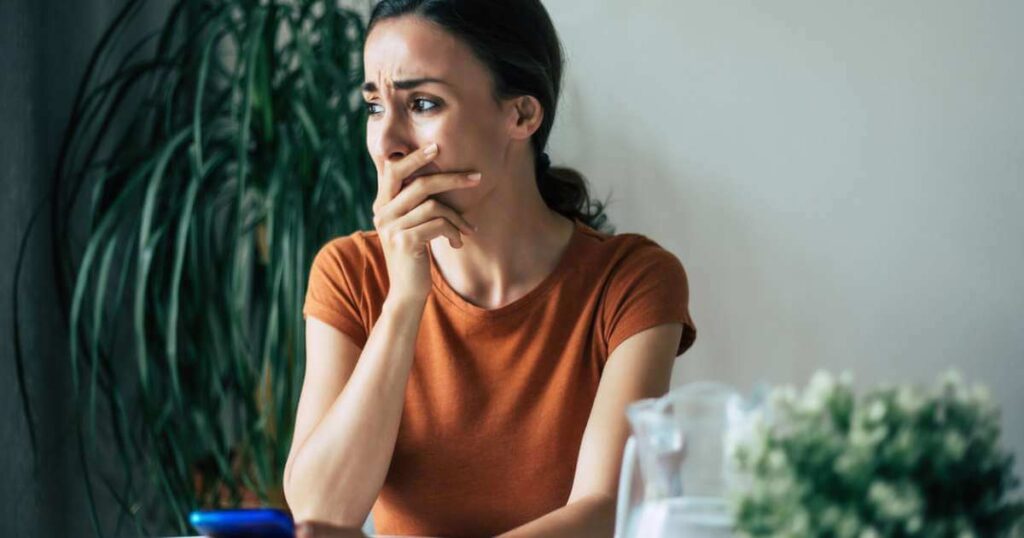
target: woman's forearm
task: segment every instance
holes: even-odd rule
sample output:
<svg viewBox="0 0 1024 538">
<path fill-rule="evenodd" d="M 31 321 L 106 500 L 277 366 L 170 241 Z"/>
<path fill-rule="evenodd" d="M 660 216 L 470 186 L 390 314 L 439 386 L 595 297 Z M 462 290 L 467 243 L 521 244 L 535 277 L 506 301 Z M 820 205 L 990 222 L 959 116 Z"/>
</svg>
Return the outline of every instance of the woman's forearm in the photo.
<svg viewBox="0 0 1024 538">
<path fill-rule="evenodd" d="M 296 521 L 311 519 L 343 525 L 360 527 L 372 507 L 384 482 L 392 457 L 403 408 L 405 393 L 424 304 L 421 300 L 400 300 L 389 297 L 385 302 L 379 319 L 371 331 L 354 369 L 344 388 L 296 453 L 285 479 L 286 498 Z"/>
<path fill-rule="evenodd" d="M 579 499 L 541 517 L 502 534 L 497 538 L 562 538 L 581 537 L 592 538 L 613 536 L 615 521 L 615 497 L 596 495 Z"/>
</svg>

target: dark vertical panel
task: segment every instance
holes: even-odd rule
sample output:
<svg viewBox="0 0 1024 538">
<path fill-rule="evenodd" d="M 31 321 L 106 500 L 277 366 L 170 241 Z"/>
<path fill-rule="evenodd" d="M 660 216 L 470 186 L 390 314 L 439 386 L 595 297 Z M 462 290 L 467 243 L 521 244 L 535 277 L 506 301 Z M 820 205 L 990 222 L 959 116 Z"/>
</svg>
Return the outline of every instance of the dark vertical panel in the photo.
<svg viewBox="0 0 1024 538">
<path fill-rule="evenodd" d="M 24 369 L 37 431 L 39 467 L 35 469 L 15 368 L 12 326 L 12 288 L 18 243 L 34 207 L 44 198 L 73 100 L 91 52 L 108 22 L 123 2 L 113 0 L 0 0 L 0 455 L 0 536 L 92 536 L 93 532 L 76 446 L 66 335 L 56 301 L 49 241 L 49 220 L 43 218 L 33 232 L 18 291 L 22 321 L 21 340 L 25 358 Z M 134 34 L 158 24 L 167 2 L 151 1 Z M 98 496 L 100 518 L 106 530 L 111 530 L 118 511 L 107 494 Z"/>
</svg>

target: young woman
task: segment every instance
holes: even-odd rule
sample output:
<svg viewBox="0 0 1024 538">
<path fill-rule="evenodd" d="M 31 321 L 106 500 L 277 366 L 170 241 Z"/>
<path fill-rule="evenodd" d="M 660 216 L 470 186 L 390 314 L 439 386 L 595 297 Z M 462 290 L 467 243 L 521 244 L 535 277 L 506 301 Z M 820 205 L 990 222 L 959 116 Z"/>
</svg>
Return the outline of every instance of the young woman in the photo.
<svg viewBox="0 0 1024 538">
<path fill-rule="evenodd" d="M 684 269 L 676 257 L 642 235 L 601 233 L 601 205 L 591 203 L 582 177 L 568 169 L 551 168 L 544 150 L 554 121 L 564 61 L 552 22 L 539 0 L 384 0 L 373 9 L 364 51 L 367 146 L 378 171 L 379 191 L 373 207 L 375 230 L 333 239 L 315 256 L 304 311 L 307 322 L 307 364 L 285 479 L 285 493 L 295 518 L 359 528 L 372 508 L 377 533 L 444 536 L 492 536 L 500 533 L 611 536 L 620 459 L 629 428 L 623 410 L 629 402 L 666 392 L 673 363 L 695 340 Z"/>
</svg>

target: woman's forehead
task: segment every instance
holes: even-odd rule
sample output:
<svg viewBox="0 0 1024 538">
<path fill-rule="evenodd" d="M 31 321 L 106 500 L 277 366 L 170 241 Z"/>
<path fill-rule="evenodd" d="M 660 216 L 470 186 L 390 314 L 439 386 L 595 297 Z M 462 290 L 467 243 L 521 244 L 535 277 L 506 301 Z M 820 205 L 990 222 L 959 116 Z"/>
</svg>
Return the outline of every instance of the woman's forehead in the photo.
<svg viewBox="0 0 1024 538">
<path fill-rule="evenodd" d="M 437 78 L 456 84 L 473 75 L 476 60 L 465 44 L 435 24 L 418 17 L 405 16 L 380 22 L 373 29 L 368 37 L 364 51 L 364 65 L 366 81 L 390 87 L 393 81 L 424 78 Z"/>
</svg>

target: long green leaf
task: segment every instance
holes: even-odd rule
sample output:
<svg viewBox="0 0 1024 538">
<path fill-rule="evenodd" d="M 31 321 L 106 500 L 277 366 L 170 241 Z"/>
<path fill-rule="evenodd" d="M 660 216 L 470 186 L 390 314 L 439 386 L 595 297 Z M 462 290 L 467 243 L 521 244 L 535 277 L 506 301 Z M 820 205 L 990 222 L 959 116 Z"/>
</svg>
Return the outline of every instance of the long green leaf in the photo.
<svg viewBox="0 0 1024 538">
<path fill-rule="evenodd" d="M 94 303 L 92 317 L 92 329 L 90 335 L 91 348 L 89 355 L 92 362 L 90 369 L 91 378 L 88 402 L 89 426 L 90 439 L 95 443 L 96 435 L 96 407 L 98 380 L 100 369 L 98 362 L 100 354 L 99 350 L 100 334 L 102 329 L 104 301 L 100 300 Z M 96 296 L 102 298 L 106 296 L 107 283 L 109 279 L 111 266 L 118 243 L 117 238 L 113 237 L 106 246 L 99 269 L 97 280 Z"/>
<path fill-rule="evenodd" d="M 146 284 L 154 250 L 159 238 L 151 236 L 151 228 L 159 189 L 171 158 L 190 133 L 188 129 L 183 129 L 167 143 L 156 161 L 147 189 L 142 208 L 140 229 L 138 237 L 139 265 L 136 273 L 135 292 L 134 319 L 136 350 L 140 380 L 143 390 L 150 389 L 147 343 L 145 329 Z"/>
</svg>

